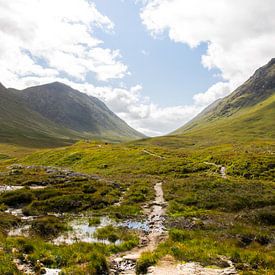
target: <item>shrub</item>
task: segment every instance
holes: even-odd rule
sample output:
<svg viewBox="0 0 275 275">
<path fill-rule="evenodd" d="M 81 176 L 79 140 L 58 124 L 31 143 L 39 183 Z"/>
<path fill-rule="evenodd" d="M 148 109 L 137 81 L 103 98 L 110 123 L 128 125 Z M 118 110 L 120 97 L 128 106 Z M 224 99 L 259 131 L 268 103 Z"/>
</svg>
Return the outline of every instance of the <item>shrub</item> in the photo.
<svg viewBox="0 0 275 275">
<path fill-rule="evenodd" d="M 101 221 L 99 217 L 94 217 L 90 219 L 89 220 L 89 226 L 93 226 L 98 225 L 102 222 Z"/>
<path fill-rule="evenodd" d="M 33 232 L 41 237 L 45 238 L 54 237 L 58 235 L 61 232 L 67 229 L 66 228 L 65 224 L 58 218 L 53 216 L 46 216 L 37 219 L 32 222 L 31 227 L 31 228 Z"/>
<path fill-rule="evenodd" d="M 13 191 L 2 194 L 0 198 L 0 202 L 1 202 L 11 207 L 18 207 L 23 204 L 29 204 L 34 198 L 34 196 L 30 190 L 24 189 L 20 189 L 22 190 Z"/>
<path fill-rule="evenodd" d="M 269 210 L 270 211 L 266 210 L 261 210 L 256 214 L 256 218 L 261 224 L 268 225 L 275 225 L 275 211 Z"/>
<path fill-rule="evenodd" d="M 0 213 L 0 232 L 6 232 L 11 228 L 16 226 L 19 225 L 20 221 L 20 219 L 10 214 L 4 213 Z"/>
<path fill-rule="evenodd" d="M 177 229 L 172 229 L 169 231 L 169 235 L 170 239 L 176 242 L 183 242 L 186 238 L 185 232 L 181 230 Z"/>
<path fill-rule="evenodd" d="M 96 192 L 97 190 L 93 185 L 89 184 L 85 184 L 83 187 L 83 193 L 90 194 L 92 194 Z"/>
<path fill-rule="evenodd" d="M 94 235 L 97 238 L 103 240 L 107 240 L 114 243 L 118 240 L 119 240 L 119 236 L 116 229 L 111 225 L 101 228 L 98 228 Z"/>
<path fill-rule="evenodd" d="M 108 274 L 108 265 L 105 256 L 99 253 L 94 252 L 90 257 L 88 266 L 88 270 L 89 274 L 93 274 L 97 275 Z"/>
<path fill-rule="evenodd" d="M 149 267 L 156 264 L 157 260 L 157 259 L 156 255 L 151 252 L 146 252 L 141 255 L 141 256 L 138 260 L 136 266 L 136 270 L 137 274 L 146 274 Z"/>
</svg>

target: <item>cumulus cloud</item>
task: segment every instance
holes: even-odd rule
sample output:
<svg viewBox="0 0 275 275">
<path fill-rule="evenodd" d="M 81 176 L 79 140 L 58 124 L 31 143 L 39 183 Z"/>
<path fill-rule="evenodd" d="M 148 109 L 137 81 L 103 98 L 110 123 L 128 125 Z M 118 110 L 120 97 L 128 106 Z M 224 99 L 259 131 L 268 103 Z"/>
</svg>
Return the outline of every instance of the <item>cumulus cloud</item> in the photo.
<svg viewBox="0 0 275 275">
<path fill-rule="evenodd" d="M 138 85 L 128 88 L 113 88 L 109 86 L 101 87 L 96 87 L 89 83 L 77 84 L 70 82 L 66 82 L 71 86 L 89 95 L 95 96 L 105 102 L 107 106 L 123 119 L 131 126 L 139 131 L 144 133 L 149 136 L 156 136 L 171 132 L 193 117 L 202 110 L 203 106 L 194 104 L 195 105 L 161 107 L 154 103 L 147 97 L 142 94 L 142 86 Z"/>
<path fill-rule="evenodd" d="M 104 31 L 114 32 L 114 25 L 109 18 L 101 14 L 96 8 L 94 4 L 86 0 L 24 0 L 8 1 L 0 0 L 0 70 L 1 80 L 7 86 L 18 88 L 23 88 L 34 85 L 38 85 L 56 81 L 65 83 L 83 92 L 97 97 L 106 103 L 108 107 L 129 123 L 133 127 L 148 135 L 159 135 L 173 130 L 195 115 L 202 108 L 198 106 L 183 106 L 161 107 L 153 103 L 149 98 L 142 94 L 142 86 L 138 85 L 131 87 L 113 87 L 107 84 L 99 87 L 93 85 L 87 79 L 87 74 L 93 72 L 98 80 L 107 81 L 113 78 L 122 78 L 129 73 L 126 65 L 121 62 L 121 56 L 119 50 L 113 50 L 102 46 L 103 42 L 94 35 L 94 28 L 100 28 Z M 147 55 L 147 51 L 142 52 Z"/>
<path fill-rule="evenodd" d="M 220 69 L 223 79 L 229 82 L 229 86 L 235 88 L 248 78 L 258 67 L 268 62 L 271 58 L 275 56 L 275 2 L 272 0 L 244 0 L 240 1 L 224 0 L 213 0 L 209 1 L 201 0 L 148 0 L 141 13 L 141 17 L 143 22 L 152 35 L 156 36 L 160 33 L 167 32 L 171 40 L 187 44 L 191 47 L 196 47 L 202 43 L 207 43 L 208 47 L 207 52 L 202 57 L 202 63 L 207 69 L 216 68 Z M 224 84 L 218 84 L 204 95 L 201 94 L 195 97 L 196 102 L 200 99 L 204 101 L 211 96 L 214 101 L 216 95 L 226 94 L 224 91 L 218 92 L 213 92 L 219 85 L 223 91 Z"/>
<path fill-rule="evenodd" d="M 122 78 L 127 72 L 127 66 L 121 62 L 119 50 L 112 50 L 101 46 L 103 42 L 96 38 L 93 32 L 95 28 L 100 28 L 108 32 L 113 31 L 114 25 L 109 18 L 103 15 L 98 11 L 93 3 L 85 0 L 60 0 L 56 1 L 52 0 L 24 0 L 10 1 L 0 0 L 0 69 L 1 77 L 6 85 L 14 85 L 18 80 L 27 76 L 50 77 L 57 77 L 61 75 L 66 75 L 78 81 L 84 81 L 90 72 L 94 73 L 98 80 L 107 81 L 114 78 Z"/>
<path fill-rule="evenodd" d="M 210 104 L 216 100 L 217 99 L 222 98 L 228 95 L 232 90 L 232 88 L 229 83 L 225 82 L 218 82 L 210 87 L 207 91 L 203 93 L 199 93 L 194 95 L 193 98 L 195 105 L 200 106 L 204 106 L 204 107 Z"/>
<path fill-rule="evenodd" d="M 171 132 L 192 118 L 206 106 L 218 98 L 224 97 L 253 73 L 253 71 L 266 62 L 275 55 L 275 5 L 273 0 L 244 0 L 240 1 L 224 0 L 134 0 L 144 6 L 141 13 L 141 17 L 144 24 L 154 37 L 166 31 L 172 41 L 188 44 L 192 48 L 203 43 L 207 43 L 207 51 L 202 57 L 202 64 L 207 68 L 219 68 L 223 81 L 216 83 L 205 92 L 194 95 L 192 104 L 180 106 L 171 106 L 163 107 L 156 104 L 143 94 L 142 85 L 114 87 L 109 84 L 111 79 L 121 79 L 123 84 L 124 77 L 130 74 L 127 67 L 123 62 L 119 49 L 110 49 L 99 39 L 94 35 L 94 29 L 99 28 L 106 32 L 114 33 L 114 23 L 107 17 L 99 12 L 91 1 L 85 0 L 20 0 L 12 1 L 0 0 L 0 69 L 1 81 L 7 86 L 18 88 L 58 81 L 65 83 L 83 92 L 97 97 L 106 103 L 108 107 L 116 113 L 133 127 L 148 135 L 159 135 Z M 98 80 L 103 81 L 100 87 L 93 85 L 89 80 L 90 73 L 94 74 Z M 143 50 L 141 54 L 148 55 L 147 51 Z"/>
</svg>

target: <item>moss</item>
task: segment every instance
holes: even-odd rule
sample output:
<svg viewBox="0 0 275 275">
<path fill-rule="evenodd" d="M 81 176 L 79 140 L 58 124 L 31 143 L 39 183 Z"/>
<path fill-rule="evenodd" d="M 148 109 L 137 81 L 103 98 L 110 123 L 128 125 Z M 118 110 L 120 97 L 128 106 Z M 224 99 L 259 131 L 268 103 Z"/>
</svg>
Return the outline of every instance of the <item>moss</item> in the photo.
<svg viewBox="0 0 275 275">
<path fill-rule="evenodd" d="M 34 199 L 34 196 L 30 190 L 26 189 L 22 189 L 20 190 L 7 192 L 1 195 L 0 198 L 0 202 L 12 207 L 19 207 L 23 205 L 28 204 Z"/>
<path fill-rule="evenodd" d="M 41 217 L 34 220 L 31 224 L 31 231 L 41 237 L 46 239 L 51 237 L 55 237 L 63 231 L 65 231 L 67 228 L 64 222 L 59 218 L 52 216 L 44 216 L 46 217 Z"/>
<path fill-rule="evenodd" d="M 107 240 L 113 243 L 114 243 L 119 240 L 124 241 L 129 241 L 134 240 L 137 238 L 135 234 L 133 234 L 127 229 L 122 227 L 120 228 L 115 227 L 111 225 L 106 226 L 101 228 L 98 228 L 94 234 L 94 238 L 95 237 L 102 240 Z"/>
<path fill-rule="evenodd" d="M 19 225 L 21 221 L 19 220 L 21 219 L 10 214 L 0 212 L 0 232 L 5 233 L 6 233 L 11 229 Z"/>
<path fill-rule="evenodd" d="M 90 218 L 89 221 L 89 226 L 95 226 L 100 224 L 101 222 L 100 217 L 92 217 L 94 218 Z"/>
</svg>

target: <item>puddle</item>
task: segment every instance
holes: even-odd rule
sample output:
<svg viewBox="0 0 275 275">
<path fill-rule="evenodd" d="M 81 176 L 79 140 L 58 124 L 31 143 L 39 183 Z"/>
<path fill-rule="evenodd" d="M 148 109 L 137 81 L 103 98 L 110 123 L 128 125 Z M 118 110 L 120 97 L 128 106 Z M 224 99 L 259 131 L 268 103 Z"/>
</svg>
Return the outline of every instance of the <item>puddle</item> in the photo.
<svg viewBox="0 0 275 275">
<path fill-rule="evenodd" d="M 15 216 L 19 217 L 23 216 L 22 209 L 9 208 L 3 212 L 10 214 L 11 214 Z"/>
<path fill-rule="evenodd" d="M 31 188 L 29 189 L 36 190 L 44 189 L 49 186 L 41 185 L 32 185 L 28 187 Z"/>
<path fill-rule="evenodd" d="M 94 237 L 94 234 L 98 228 L 101 228 L 110 225 L 116 226 L 125 227 L 129 229 L 142 231 L 149 232 L 150 228 L 149 224 L 145 221 L 139 221 L 129 220 L 122 222 L 117 222 L 113 220 L 108 217 L 104 216 L 100 218 L 100 225 L 89 225 L 89 218 L 84 216 L 75 218 L 68 222 L 68 226 L 72 229 L 52 240 L 52 244 L 59 245 L 65 244 L 70 245 L 74 243 L 79 242 L 95 243 L 95 242 L 107 244 L 111 244 L 111 242 L 107 240 L 102 240 Z M 37 216 L 26 216 L 22 213 L 22 209 L 9 208 L 5 212 L 13 215 L 18 217 L 27 224 L 21 226 L 13 229 L 9 232 L 9 236 L 28 236 L 29 234 L 30 222 L 39 217 Z M 52 213 L 48 213 L 48 215 L 53 215 L 57 217 L 64 217 L 64 214 Z M 119 244 L 122 242 L 119 240 L 115 244 Z"/>
<path fill-rule="evenodd" d="M 139 230 L 147 232 L 150 230 L 149 225 L 148 226 L 147 222 L 131 221 L 126 221 L 117 225 L 120 225 L 118 226 L 126 227 L 130 229 L 137 230 Z"/>
<path fill-rule="evenodd" d="M 71 221 L 67 224 L 73 229 L 63 234 L 52 241 L 53 243 L 57 245 L 66 244 L 72 244 L 76 242 L 85 242 L 92 243 L 97 242 L 106 244 L 110 244 L 111 243 L 107 240 L 101 240 L 93 237 L 94 234 L 97 229 L 103 227 L 110 225 L 115 225 L 115 222 L 110 219 L 107 217 L 101 217 L 101 220 L 99 225 L 95 226 L 91 225 L 90 227 L 89 223 L 89 219 L 87 218 L 83 218 Z M 118 240 L 115 244 L 119 244 L 122 242 Z"/>
<path fill-rule="evenodd" d="M 8 208 L 8 209 L 4 211 L 4 212 L 15 216 L 21 218 L 22 221 L 32 221 L 39 216 L 24 216 L 23 211 L 22 213 L 22 209 Z"/>
</svg>

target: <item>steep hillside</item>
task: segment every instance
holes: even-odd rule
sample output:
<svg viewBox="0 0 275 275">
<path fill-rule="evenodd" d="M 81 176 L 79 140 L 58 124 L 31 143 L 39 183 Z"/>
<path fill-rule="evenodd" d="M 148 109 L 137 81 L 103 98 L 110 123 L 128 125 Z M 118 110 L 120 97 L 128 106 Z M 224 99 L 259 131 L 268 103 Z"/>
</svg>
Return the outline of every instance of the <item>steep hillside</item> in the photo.
<svg viewBox="0 0 275 275">
<path fill-rule="evenodd" d="M 34 111 L 28 109 L 22 101 L 17 95 L 10 91 L 0 84 L 0 99 L 1 97 L 0 106 L 0 142 L 5 143 L 38 146 L 42 145 L 46 146 L 67 144 L 72 142 L 71 138 L 77 138 L 70 131 L 56 125 Z"/>
<path fill-rule="evenodd" d="M 30 88 L 20 91 L 13 89 L 7 89 L 2 85 L 0 85 L 0 143 L 18 144 L 26 146 L 40 147 L 55 146 L 70 144 L 80 139 L 99 139 L 118 142 L 117 141 L 131 140 L 144 137 L 142 134 L 134 130 L 107 108 L 105 104 L 96 98 L 88 96 L 60 83 L 54 83 Z"/>
<path fill-rule="evenodd" d="M 25 101 L 29 108 L 39 113 L 44 117 L 60 126 L 64 127 L 77 132 L 84 137 L 96 136 L 117 140 L 137 139 L 145 136 L 130 127 L 122 120 L 111 111 L 107 107 L 103 102 L 96 98 L 82 93 L 64 84 L 57 82 L 54 83 L 28 88 L 19 93 L 20 97 Z"/>
<path fill-rule="evenodd" d="M 202 136 L 209 135 L 215 137 L 216 135 L 225 137 L 238 136 L 254 137 L 273 138 L 275 137 L 275 126 L 274 122 L 275 114 L 275 59 L 272 59 L 267 65 L 257 70 L 253 76 L 241 86 L 228 96 L 215 102 L 204 110 L 204 111 L 191 121 L 173 133 L 173 134 L 202 135 Z"/>
</svg>

